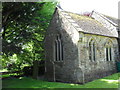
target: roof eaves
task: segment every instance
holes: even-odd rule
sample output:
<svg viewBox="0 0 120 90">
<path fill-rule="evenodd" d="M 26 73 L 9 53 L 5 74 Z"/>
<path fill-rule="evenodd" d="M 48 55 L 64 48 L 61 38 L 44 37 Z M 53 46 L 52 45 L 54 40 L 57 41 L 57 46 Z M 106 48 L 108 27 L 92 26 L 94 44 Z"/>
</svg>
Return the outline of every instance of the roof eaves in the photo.
<svg viewBox="0 0 120 90">
<path fill-rule="evenodd" d="M 100 34 L 90 33 L 90 32 L 78 31 L 84 33 L 85 34 L 89 34 L 102 36 L 115 38 L 119 38 L 117 36 L 113 36 Z"/>
</svg>

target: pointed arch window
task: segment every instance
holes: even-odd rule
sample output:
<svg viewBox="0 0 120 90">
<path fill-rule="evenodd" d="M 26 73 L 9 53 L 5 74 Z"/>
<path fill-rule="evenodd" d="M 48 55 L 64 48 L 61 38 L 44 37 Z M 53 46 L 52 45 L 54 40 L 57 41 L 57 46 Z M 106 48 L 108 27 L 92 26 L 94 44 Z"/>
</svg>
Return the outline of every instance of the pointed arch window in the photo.
<svg viewBox="0 0 120 90">
<path fill-rule="evenodd" d="M 55 42 L 55 61 L 63 61 L 63 47 L 61 37 L 61 35 L 57 35 Z"/>
<path fill-rule="evenodd" d="M 106 43 L 105 50 L 105 52 L 106 56 L 105 54 L 106 58 L 106 61 L 112 61 L 112 43 L 110 41 Z"/>
<path fill-rule="evenodd" d="M 96 61 L 96 44 L 94 40 L 91 40 L 89 43 L 89 60 L 94 61 Z"/>
</svg>

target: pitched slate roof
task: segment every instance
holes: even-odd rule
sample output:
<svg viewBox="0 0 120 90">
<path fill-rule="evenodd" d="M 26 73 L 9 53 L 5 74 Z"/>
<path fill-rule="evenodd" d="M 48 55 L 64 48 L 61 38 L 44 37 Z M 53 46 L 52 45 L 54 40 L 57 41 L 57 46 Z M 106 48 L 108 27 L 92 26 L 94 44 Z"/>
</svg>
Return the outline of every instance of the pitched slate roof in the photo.
<svg viewBox="0 0 120 90">
<path fill-rule="evenodd" d="M 106 36 L 113 37 L 119 37 L 117 35 L 113 33 L 101 24 L 101 23 L 94 19 L 90 17 L 77 14 L 69 12 L 63 11 L 62 12 L 67 19 L 68 17 L 68 19 L 72 24 L 73 25 L 75 26 L 77 30 L 82 32 L 87 33 L 93 34 Z"/>
<path fill-rule="evenodd" d="M 105 15 L 103 15 L 114 23 L 118 25 L 118 19 L 116 19 L 116 18 Z"/>
</svg>

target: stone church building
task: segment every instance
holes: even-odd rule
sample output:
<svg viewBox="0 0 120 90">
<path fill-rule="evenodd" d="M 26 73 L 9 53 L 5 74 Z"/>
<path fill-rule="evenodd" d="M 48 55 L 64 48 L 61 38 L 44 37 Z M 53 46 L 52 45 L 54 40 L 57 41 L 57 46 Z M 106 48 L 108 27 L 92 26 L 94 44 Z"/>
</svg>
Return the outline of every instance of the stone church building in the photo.
<svg viewBox="0 0 120 90">
<path fill-rule="evenodd" d="M 56 8 L 52 19 L 46 34 L 45 41 L 45 50 L 46 55 L 45 68 L 45 77 L 50 81 L 57 81 L 73 83 L 80 83 L 82 84 L 93 80 L 99 78 L 110 75 L 116 72 L 116 60 L 117 62 L 119 58 L 118 47 L 118 28 L 117 19 L 104 15 L 94 11 L 89 15 L 88 16 L 82 15 L 77 14 L 61 10 L 60 8 Z"/>
</svg>

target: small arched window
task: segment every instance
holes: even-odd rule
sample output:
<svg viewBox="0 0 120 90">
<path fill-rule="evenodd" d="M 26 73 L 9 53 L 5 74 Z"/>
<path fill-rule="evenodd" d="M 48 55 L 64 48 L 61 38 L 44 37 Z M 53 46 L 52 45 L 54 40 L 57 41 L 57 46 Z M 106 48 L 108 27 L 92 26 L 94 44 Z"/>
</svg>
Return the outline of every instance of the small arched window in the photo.
<svg viewBox="0 0 120 90">
<path fill-rule="evenodd" d="M 105 54 L 106 58 L 106 61 L 112 61 L 112 43 L 110 41 L 106 43 L 105 48 L 105 52 L 106 56 Z"/>
<path fill-rule="evenodd" d="M 96 44 L 94 40 L 91 40 L 89 43 L 89 60 L 94 61 L 96 60 Z"/>
<path fill-rule="evenodd" d="M 55 61 L 63 61 L 63 47 L 61 37 L 60 35 L 57 35 L 55 42 Z"/>
</svg>

